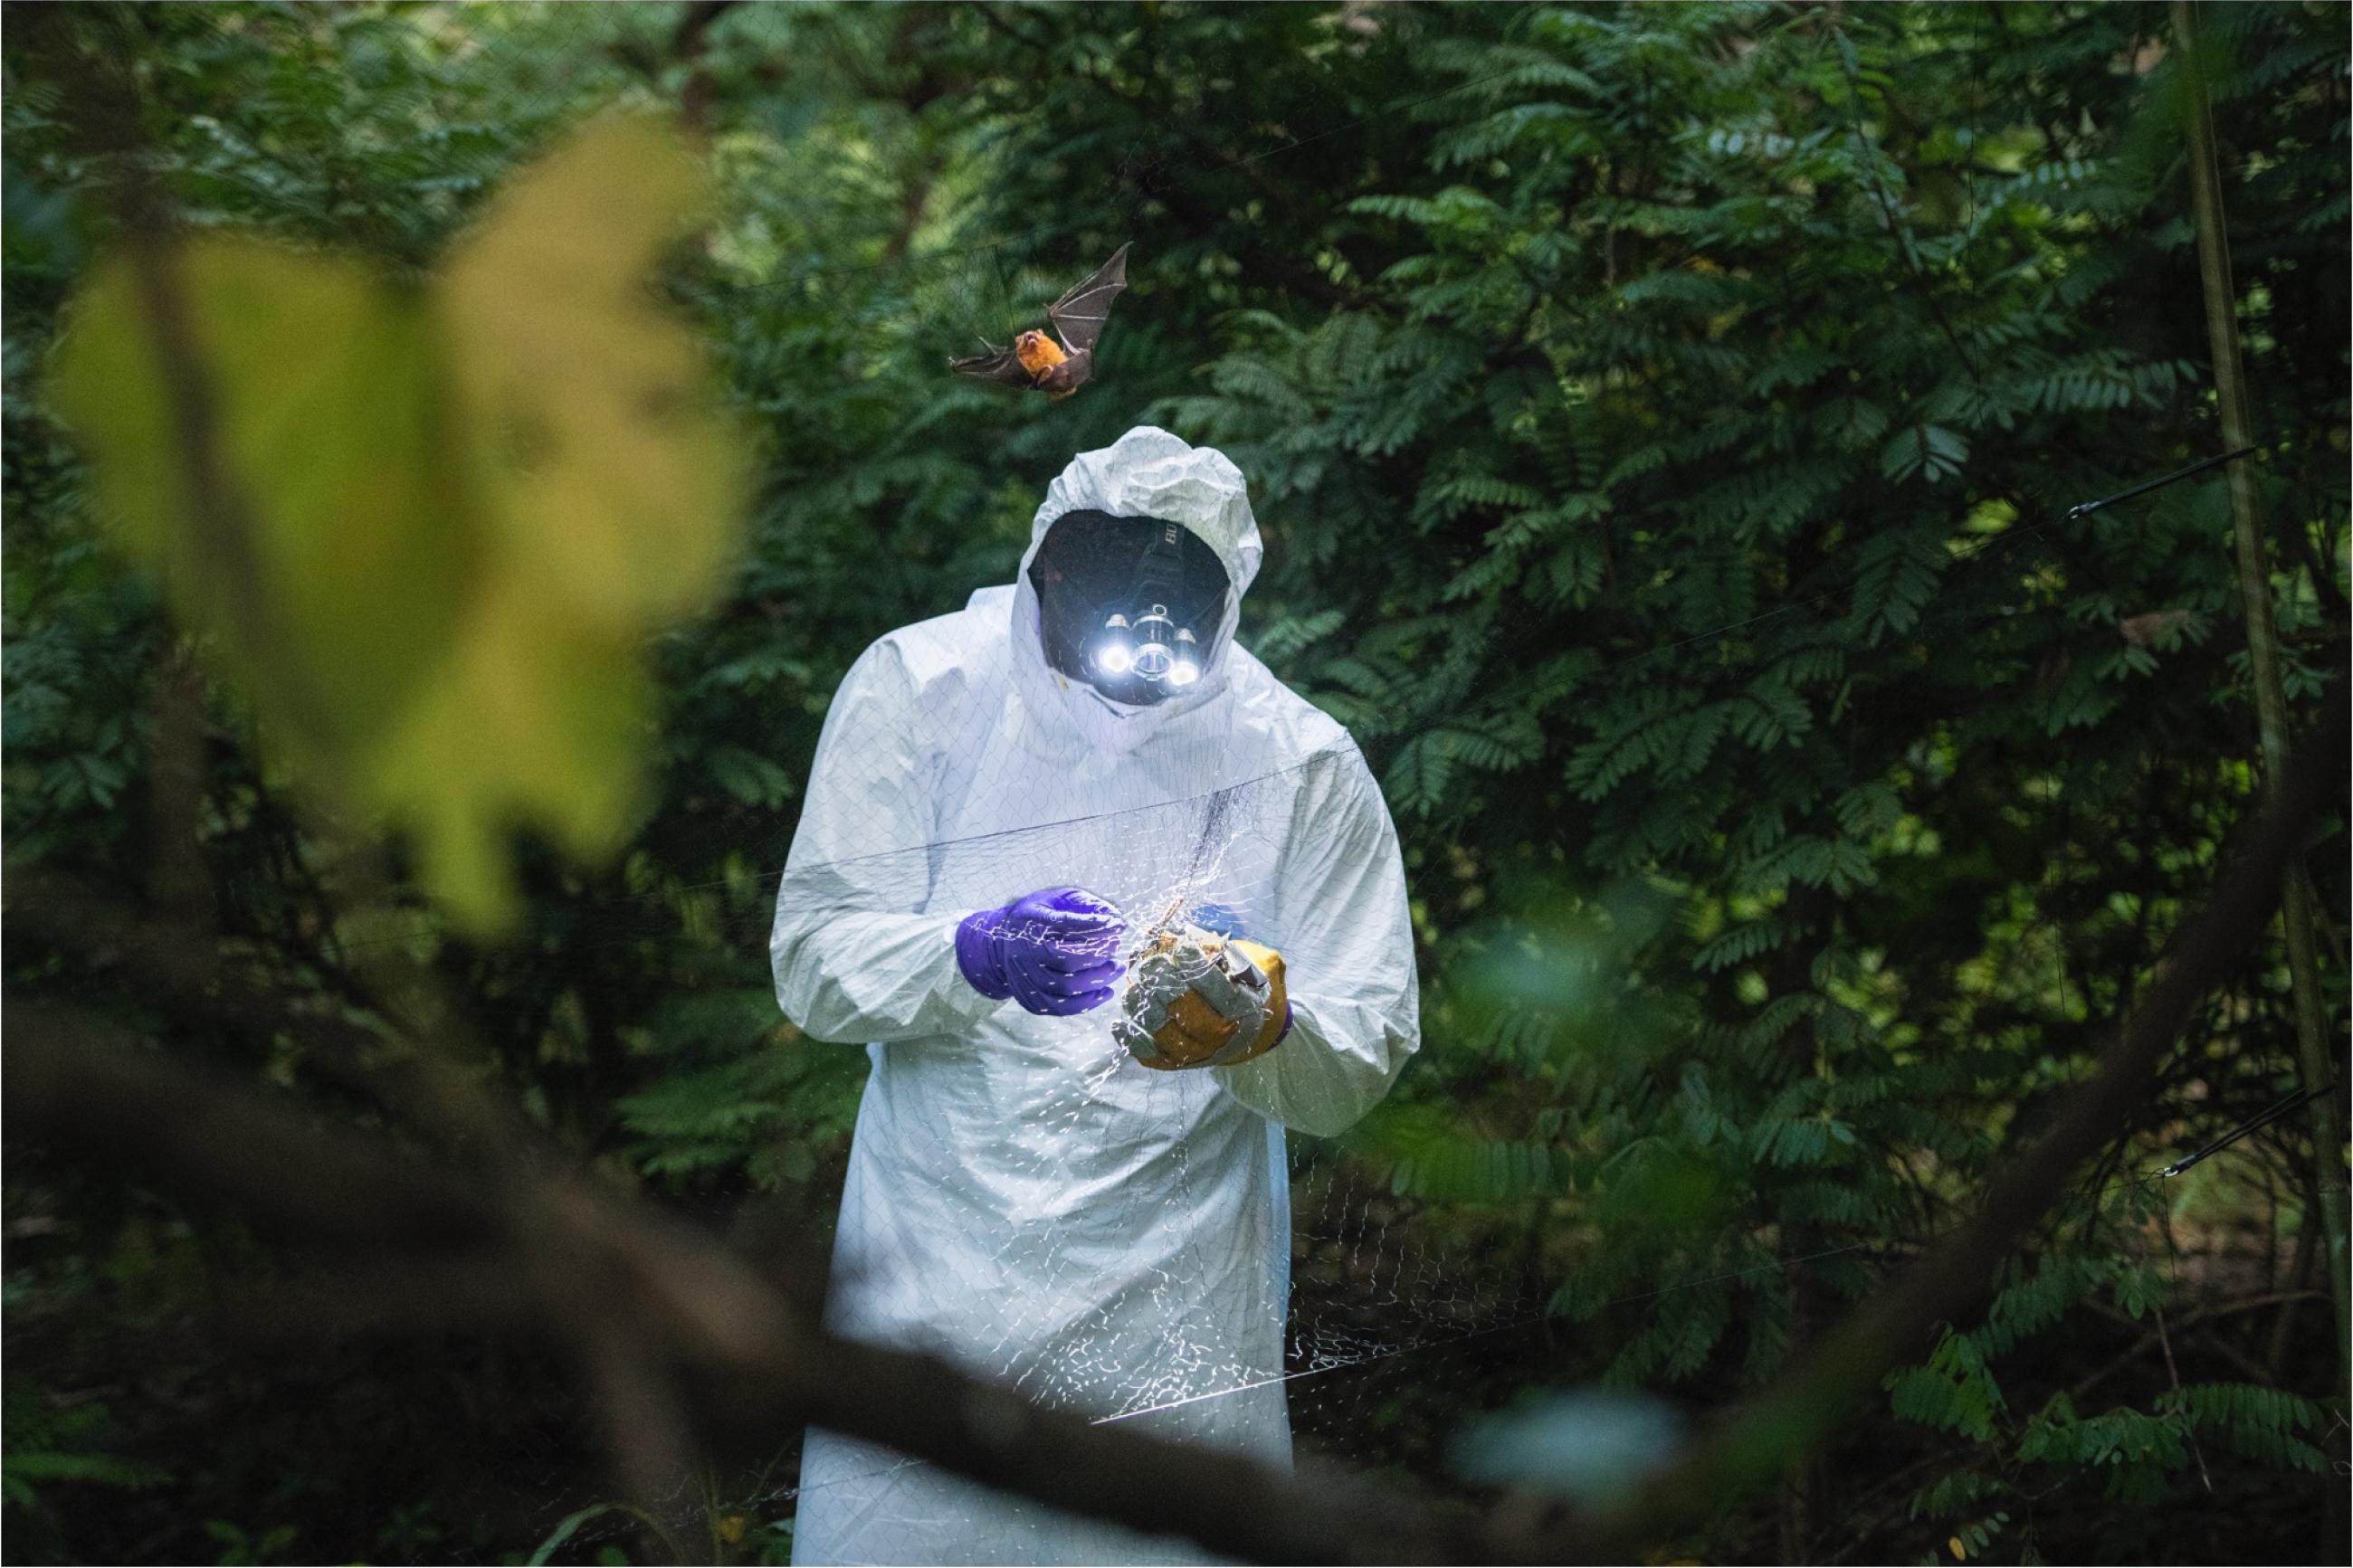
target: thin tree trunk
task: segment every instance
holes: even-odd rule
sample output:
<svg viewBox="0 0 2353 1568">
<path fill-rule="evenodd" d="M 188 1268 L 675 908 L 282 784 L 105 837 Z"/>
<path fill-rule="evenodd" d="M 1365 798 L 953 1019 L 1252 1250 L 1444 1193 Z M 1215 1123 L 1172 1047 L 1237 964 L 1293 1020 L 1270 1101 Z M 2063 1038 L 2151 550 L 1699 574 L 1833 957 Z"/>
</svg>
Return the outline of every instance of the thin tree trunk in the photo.
<svg viewBox="0 0 2353 1568">
<path fill-rule="evenodd" d="M 2207 323 L 2225 447 L 2233 449 L 2253 445 L 2240 353 L 2211 110 L 2200 69 L 2194 8 L 2189 0 L 2173 0 L 2172 15 L 2189 108 L 2189 162 Z M 2287 764 L 2287 720 L 2273 611 L 2267 547 L 2255 516 L 2253 474 L 2243 460 L 2227 468 L 2257 707 L 2263 775 L 2276 778 Z M 2315 1173 L 2337 1325 L 2337 1387 L 2342 1394 L 2353 1363 L 2353 1316 L 2348 1316 L 2345 1173 L 2335 1095 L 2328 1092 L 2314 1101 Z M 2298 858 L 2284 881 L 2283 910 L 2295 1009 L 2298 1058 L 2302 1081 L 2308 1086 L 2326 1083 L 2332 1075 L 2316 967 L 2311 886 Z"/>
</svg>

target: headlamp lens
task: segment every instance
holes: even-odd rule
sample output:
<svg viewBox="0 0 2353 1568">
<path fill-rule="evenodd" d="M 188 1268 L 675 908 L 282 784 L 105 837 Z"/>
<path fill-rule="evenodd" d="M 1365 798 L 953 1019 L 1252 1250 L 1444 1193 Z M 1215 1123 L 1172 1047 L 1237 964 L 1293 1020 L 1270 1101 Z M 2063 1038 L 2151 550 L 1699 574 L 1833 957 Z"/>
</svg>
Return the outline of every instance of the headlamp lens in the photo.
<svg viewBox="0 0 2353 1568">
<path fill-rule="evenodd" d="M 1173 658 L 1166 674 L 1167 684 L 1173 688 L 1187 687 L 1198 679 L 1200 672 L 1198 658 L 1198 643 L 1191 629 L 1186 628 L 1176 631 Z"/>
<path fill-rule="evenodd" d="M 1114 615 L 1106 622 L 1107 647 L 1118 647 L 1125 662 L 1110 671 L 1115 674 L 1132 669 L 1139 678 L 1156 682 L 1169 677 L 1178 659 L 1178 647 L 1189 650 L 1194 643 L 1189 630 L 1178 630 L 1170 619 L 1166 605 L 1153 604 L 1145 614 L 1138 616 L 1131 630 L 1123 616 Z"/>
</svg>

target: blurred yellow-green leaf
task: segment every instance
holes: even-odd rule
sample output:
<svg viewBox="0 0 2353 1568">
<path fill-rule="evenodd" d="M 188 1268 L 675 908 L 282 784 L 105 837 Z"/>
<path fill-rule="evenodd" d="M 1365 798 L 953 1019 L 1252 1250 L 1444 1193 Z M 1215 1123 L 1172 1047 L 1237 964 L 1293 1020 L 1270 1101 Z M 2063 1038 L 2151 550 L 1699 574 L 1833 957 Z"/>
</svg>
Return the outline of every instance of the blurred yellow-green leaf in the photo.
<svg viewBox="0 0 2353 1568">
<path fill-rule="evenodd" d="M 374 754 L 366 784 L 376 805 L 410 822 L 420 835 L 425 879 L 463 922 L 478 930 L 503 930 L 513 919 L 513 895 L 505 850 L 505 834 L 523 824 L 542 827 L 576 858 L 598 859 L 617 847 L 636 795 L 653 694 L 634 649 L 625 639 L 578 624 L 521 572 L 496 577 L 460 637 L 446 676 L 426 687 Z"/>
<path fill-rule="evenodd" d="M 206 237 L 173 247 L 166 261 L 216 414 L 228 518 L 200 515 L 184 480 L 186 426 L 131 265 L 117 258 L 85 288 L 57 367 L 57 404 L 92 449 L 103 510 L 130 555 L 164 575 L 182 620 L 213 637 L 298 767 L 418 836 L 426 884 L 476 931 L 505 930 L 515 916 L 506 836 L 528 825 L 585 859 L 617 847 L 638 793 L 654 698 L 635 646 L 653 627 L 698 607 L 719 585 L 735 543 L 748 475 L 744 447 L 691 333 L 659 310 L 649 283 L 654 263 L 704 199 L 700 173 L 676 134 L 647 120 L 599 121 L 518 177 L 427 289 L 400 288 L 350 262 L 242 237 Z M 224 521 L 252 535 L 248 552 L 218 535 Z"/>
<path fill-rule="evenodd" d="M 100 267 L 85 288 L 56 367 L 55 405 L 91 446 L 101 513 L 129 554 L 164 577 L 182 621 L 212 636 L 230 668 L 272 718 L 286 721 L 299 707 L 325 731 L 301 739 L 345 754 L 377 735 L 448 657 L 449 637 L 479 574 L 478 521 L 463 486 L 440 458 L 445 392 L 421 301 L 356 264 L 237 237 L 203 237 L 176 248 L 171 269 L 215 405 L 217 457 L 251 528 L 252 583 L 232 582 L 233 561 L 189 508 L 182 432 L 130 262 L 120 256 Z M 266 608 L 283 648 L 242 608 L 247 593 Z"/>
<path fill-rule="evenodd" d="M 501 543 L 575 615 L 620 628 L 695 607 L 718 584 L 747 478 L 742 443 L 720 407 L 698 343 L 654 301 L 647 278 L 662 247 L 704 204 L 705 182 L 675 138 L 644 121 L 612 120 L 593 127 L 518 179 L 452 258 L 438 296 L 465 411 L 466 452 L 494 506 Z"/>
</svg>

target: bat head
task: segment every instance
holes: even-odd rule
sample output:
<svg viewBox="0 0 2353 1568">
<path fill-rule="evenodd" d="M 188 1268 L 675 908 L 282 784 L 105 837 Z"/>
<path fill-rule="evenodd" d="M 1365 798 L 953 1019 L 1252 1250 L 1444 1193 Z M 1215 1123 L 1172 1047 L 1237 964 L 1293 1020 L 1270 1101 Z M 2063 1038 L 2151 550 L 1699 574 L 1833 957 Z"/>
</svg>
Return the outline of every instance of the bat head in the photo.
<svg viewBox="0 0 2353 1568">
<path fill-rule="evenodd" d="M 1039 374 L 1064 362 L 1066 356 L 1060 347 L 1041 331 L 1030 330 L 1020 334 L 1015 341 L 1014 351 L 1021 365 L 1034 375 Z"/>
</svg>

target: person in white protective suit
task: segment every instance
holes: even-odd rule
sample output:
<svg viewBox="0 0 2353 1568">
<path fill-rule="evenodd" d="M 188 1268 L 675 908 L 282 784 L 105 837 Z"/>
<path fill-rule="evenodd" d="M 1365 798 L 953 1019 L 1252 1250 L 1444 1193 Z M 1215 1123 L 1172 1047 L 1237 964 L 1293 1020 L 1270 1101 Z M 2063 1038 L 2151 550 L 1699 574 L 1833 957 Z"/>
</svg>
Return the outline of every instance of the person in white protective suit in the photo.
<svg viewBox="0 0 2353 1568">
<path fill-rule="evenodd" d="M 1372 776 L 1345 731 L 1282 685 L 1232 635 L 1262 550 L 1240 472 L 1221 453 L 1144 426 L 1072 460 L 1050 488 L 1014 584 L 977 591 L 964 609 L 885 635 L 859 658 L 833 697 L 778 897 L 771 958 L 783 1013 L 814 1040 L 865 1045 L 871 1062 L 841 1205 L 827 1314 L 836 1332 L 939 1354 L 1037 1400 L 1289 1465 L 1292 1447 L 1282 1374 L 1291 1226 L 1283 1129 L 1335 1134 L 1380 1100 L 1419 1041 L 1412 933 L 1397 835 Z M 803 1454 L 795 1563 L 1076 1563 L 1201 1561 L 1188 1544 L 1080 1520 L 818 1428 Z"/>
</svg>

